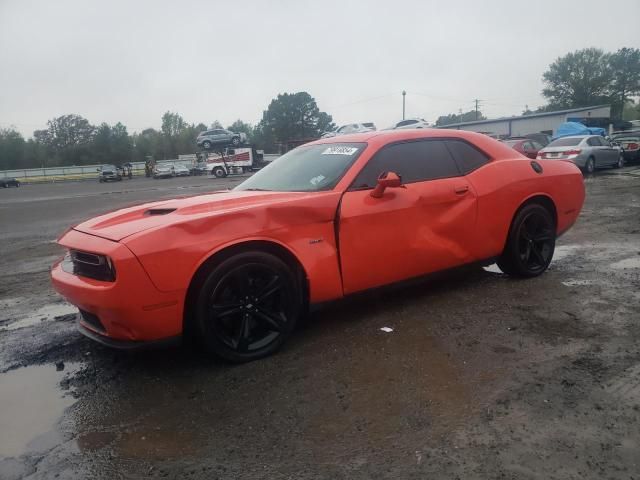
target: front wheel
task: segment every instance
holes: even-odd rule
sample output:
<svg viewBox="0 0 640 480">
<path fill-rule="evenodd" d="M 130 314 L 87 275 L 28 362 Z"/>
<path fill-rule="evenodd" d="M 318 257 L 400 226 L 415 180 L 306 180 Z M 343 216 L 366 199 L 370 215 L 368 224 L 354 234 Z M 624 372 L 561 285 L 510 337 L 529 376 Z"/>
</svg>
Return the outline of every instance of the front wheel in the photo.
<svg viewBox="0 0 640 480">
<path fill-rule="evenodd" d="M 281 346 L 290 335 L 294 328 L 301 310 L 301 291 L 298 278 L 289 266 L 279 258 L 269 253 L 257 251 L 239 253 L 223 261 L 210 272 L 204 281 L 198 295 L 195 313 L 195 324 L 197 333 L 201 342 L 208 351 L 232 362 L 248 362 L 272 354 Z"/>
<path fill-rule="evenodd" d="M 511 276 L 526 277 L 534 277 L 543 273 L 548 267 L 552 259 L 555 247 L 555 223 L 549 210 L 540 204 L 529 204 L 522 208 L 516 215 L 511 225 L 504 251 L 497 261 L 499 268 L 505 273 Z"/>
<path fill-rule="evenodd" d="M 238 146 L 240 143 L 240 138 L 238 137 L 233 137 L 232 140 L 232 145 L 234 146 Z"/>
<path fill-rule="evenodd" d="M 210 149 L 212 147 L 212 143 L 209 141 L 204 141 L 202 145 L 203 145 L 204 149 Z"/>
</svg>

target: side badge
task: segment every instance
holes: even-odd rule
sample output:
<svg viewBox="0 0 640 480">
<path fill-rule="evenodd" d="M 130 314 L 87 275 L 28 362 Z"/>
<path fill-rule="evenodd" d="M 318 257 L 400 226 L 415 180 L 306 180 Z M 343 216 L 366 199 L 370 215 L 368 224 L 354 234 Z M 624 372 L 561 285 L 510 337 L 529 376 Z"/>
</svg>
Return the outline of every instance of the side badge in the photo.
<svg viewBox="0 0 640 480">
<path fill-rule="evenodd" d="M 319 239 L 313 239 L 309 241 L 309 244 L 317 244 L 322 242 L 324 240 L 321 238 L 317 238 Z"/>
</svg>

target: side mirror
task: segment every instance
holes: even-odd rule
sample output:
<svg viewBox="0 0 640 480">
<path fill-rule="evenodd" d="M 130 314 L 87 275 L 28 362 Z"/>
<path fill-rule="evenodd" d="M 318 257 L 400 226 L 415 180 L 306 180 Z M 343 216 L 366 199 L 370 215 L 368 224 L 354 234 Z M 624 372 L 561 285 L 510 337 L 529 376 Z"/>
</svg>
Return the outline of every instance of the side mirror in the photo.
<svg viewBox="0 0 640 480">
<path fill-rule="evenodd" d="M 402 182 L 400 176 L 393 172 L 384 172 L 377 178 L 377 186 L 371 191 L 370 196 L 374 198 L 381 198 L 383 195 L 386 188 L 398 188 L 402 186 Z"/>
</svg>

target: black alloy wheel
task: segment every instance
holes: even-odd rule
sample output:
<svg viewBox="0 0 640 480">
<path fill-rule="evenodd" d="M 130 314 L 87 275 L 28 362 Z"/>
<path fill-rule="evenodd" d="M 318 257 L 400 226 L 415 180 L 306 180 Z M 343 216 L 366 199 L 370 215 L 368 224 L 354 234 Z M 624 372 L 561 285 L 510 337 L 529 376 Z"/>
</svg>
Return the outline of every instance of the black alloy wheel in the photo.
<svg viewBox="0 0 640 480">
<path fill-rule="evenodd" d="M 511 226 L 504 252 L 498 260 L 498 265 L 502 271 L 512 276 L 533 277 L 541 274 L 547 269 L 552 259 L 555 248 L 556 233 L 554 220 L 548 209 L 539 204 L 529 204 L 522 208 L 515 217 Z"/>
<path fill-rule="evenodd" d="M 256 251 L 241 253 L 224 261 L 210 273 L 203 285 L 199 295 L 196 313 L 196 321 L 200 339 L 207 350 L 232 362 L 245 362 L 260 358 L 275 352 L 284 342 L 294 329 L 300 311 L 301 299 L 298 278 L 287 265 L 277 257 L 269 253 Z"/>
<path fill-rule="evenodd" d="M 209 149 L 211 148 L 212 144 L 210 141 L 204 141 L 203 143 L 203 147 L 208 150 Z"/>
<path fill-rule="evenodd" d="M 236 136 L 232 138 L 232 145 L 234 146 L 238 146 L 240 143 L 240 138 Z"/>
</svg>

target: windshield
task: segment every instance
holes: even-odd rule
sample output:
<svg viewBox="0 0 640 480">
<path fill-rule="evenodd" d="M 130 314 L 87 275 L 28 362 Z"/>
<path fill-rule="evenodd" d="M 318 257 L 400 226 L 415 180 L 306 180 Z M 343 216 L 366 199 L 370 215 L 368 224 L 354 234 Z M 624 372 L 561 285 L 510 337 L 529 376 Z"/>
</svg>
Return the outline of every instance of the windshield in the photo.
<svg viewBox="0 0 640 480">
<path fill-rule="evenodd" d="M 333 143 L 329 144 L 319 144 L 299 147 L 278 158 L 238 186 L 233 190 L 301 191 L 319 191 L 332 189 L 346 172 L 366 146 L 366 143 Z"/>
<path fill-rule="evenodd" d="M 560 138 L 551 142 L 547 147 L 552 147 L 573 146 L 578 145 L 583 139 L 584 138 L 578 137 L 567 137 L 563 138 Z"/>
</svg>

